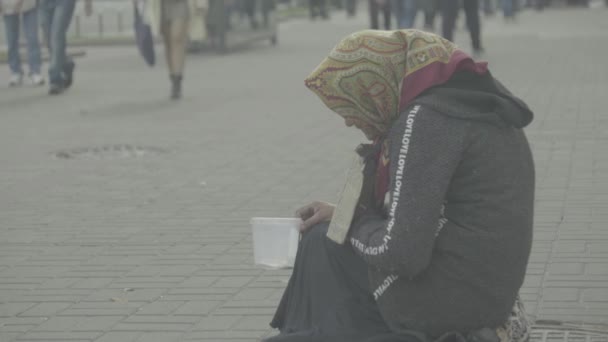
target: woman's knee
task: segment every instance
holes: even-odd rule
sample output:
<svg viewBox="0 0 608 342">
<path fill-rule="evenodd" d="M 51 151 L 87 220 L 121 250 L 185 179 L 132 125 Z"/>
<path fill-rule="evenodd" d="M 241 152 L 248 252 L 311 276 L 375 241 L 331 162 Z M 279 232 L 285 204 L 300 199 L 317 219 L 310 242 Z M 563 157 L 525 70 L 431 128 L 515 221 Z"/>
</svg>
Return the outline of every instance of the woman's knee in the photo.
<svg viewBox="0 0 608 342">
<path fill-rule="evenodd" d="M 184 19 L 178 19 L 174 21 L 168 26 L 170 27 L 169 32 L 169 37 L 174 43 L 178 44 L 182 44 L 186 42 L 188 33 L 188 21 Z"/>
</svg>

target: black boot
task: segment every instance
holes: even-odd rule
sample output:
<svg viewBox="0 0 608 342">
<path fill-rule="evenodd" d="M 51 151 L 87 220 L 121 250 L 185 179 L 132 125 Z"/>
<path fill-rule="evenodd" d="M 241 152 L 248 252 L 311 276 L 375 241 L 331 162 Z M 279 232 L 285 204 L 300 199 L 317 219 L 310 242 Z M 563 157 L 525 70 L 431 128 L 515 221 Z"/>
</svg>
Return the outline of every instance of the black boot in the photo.
<svg viewBox="0 0 608 342">
<path fill-rule="evenodd" d="M 172 86 L 171 95 L 171 99 L 175 100 L 181 98 L 182 89 L 181 85 L 182 81 L 182 76 L 180 75 L 171 75 Z"/>
</svg>

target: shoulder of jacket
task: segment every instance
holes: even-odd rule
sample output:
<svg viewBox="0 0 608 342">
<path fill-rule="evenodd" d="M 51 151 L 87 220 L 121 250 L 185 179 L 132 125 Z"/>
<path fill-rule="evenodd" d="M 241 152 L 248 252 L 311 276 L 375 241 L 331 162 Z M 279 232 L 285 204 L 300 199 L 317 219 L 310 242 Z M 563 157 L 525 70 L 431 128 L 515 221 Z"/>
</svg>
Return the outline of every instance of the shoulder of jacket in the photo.
<svg viewBox="0 0 608 342">
<path fill-rule="evenodd" d="M 425 126 L 440 128 L 449 126 L 450 132 L 455 134 L 459 131 L 466 135 L 472 123 L 465 120 L 460 120 L 452 117 L 447 114 L 442 112 L 431 106 L 423 104 L 412 103 L 404 109 L 392 125 L 387 135 L 388 140 L 392 140 L 396 139 L 401 140 L 404 135 L 413 133 L 419 125 L 420 118 L 425 118 L 422 120 Z"/>
</svg>

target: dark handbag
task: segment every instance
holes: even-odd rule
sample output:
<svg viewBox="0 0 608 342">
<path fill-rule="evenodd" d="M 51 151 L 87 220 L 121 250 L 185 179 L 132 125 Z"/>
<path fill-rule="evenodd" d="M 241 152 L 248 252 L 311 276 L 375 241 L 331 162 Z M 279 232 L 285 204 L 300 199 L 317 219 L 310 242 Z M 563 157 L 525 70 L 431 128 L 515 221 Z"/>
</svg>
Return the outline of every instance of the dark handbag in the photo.
<svg viewBox="0 0 608 342">
<path fill-rule="evenodd" d="M 154 39 L 150 25 L 144 21 L 142 7 L 147 5 L 145 2 L 134 2 L 134 26 L 137 46 L 139 51 L 141 55 L 148 65 L 154 66 L 156 59 L 154 45 Z"/>
</svg>

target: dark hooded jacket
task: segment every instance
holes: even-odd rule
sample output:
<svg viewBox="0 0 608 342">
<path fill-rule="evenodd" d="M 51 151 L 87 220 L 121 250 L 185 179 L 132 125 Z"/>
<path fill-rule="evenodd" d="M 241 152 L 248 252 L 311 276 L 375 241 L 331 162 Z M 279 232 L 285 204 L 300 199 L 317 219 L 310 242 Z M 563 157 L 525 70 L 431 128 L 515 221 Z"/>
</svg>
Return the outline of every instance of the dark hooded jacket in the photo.
<svg viewBox="0 0 608 342">
<path fill-rule="evenodd" d="M 393 331 L 417 330 L 436 337 L 446 332 L 466 332 L 485 327 L 494 328 L 504 323 L 509 314 L 524 278 L 531 247 L 535 177 L 531 152 L 522 128 L 532 121 L 532 113 L 524 103 L 513 95 L 489 74 L 482 76 L 459 72 L 448 83 L 430 89 L 415 99 L 392 126 L 387 138 L 389 149 L 389 187 L 384 205 L 371 210 L 367 208 L 354 220 L 349 238 L 353 248 L 367 261 L 372 291 L 383 317 Z"/>
</svg>

